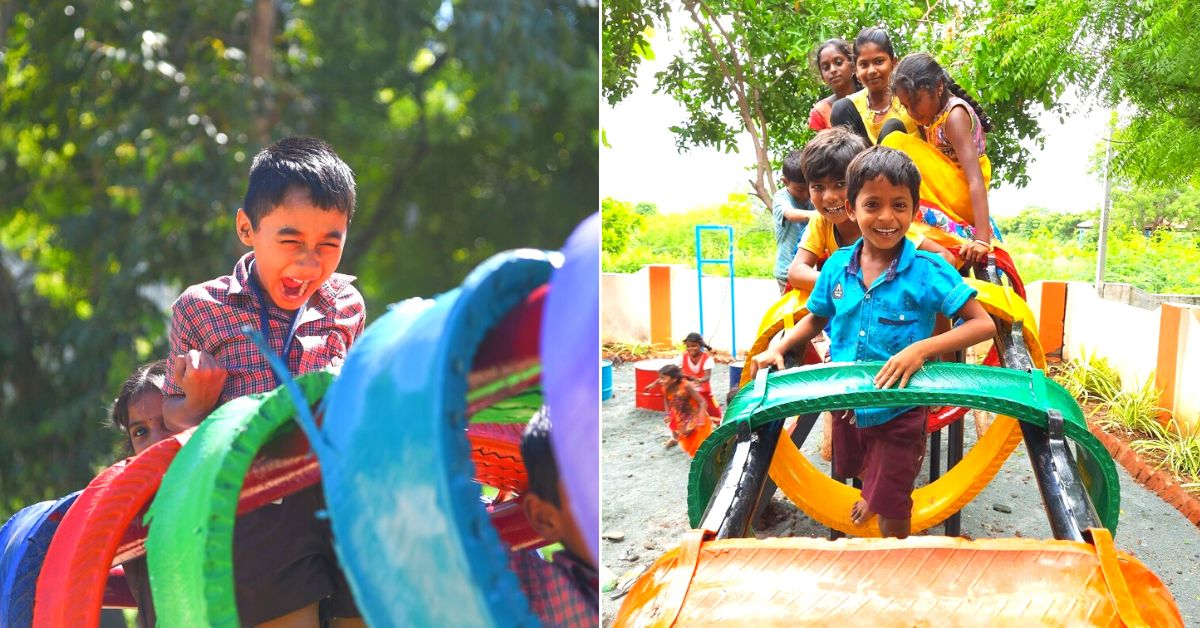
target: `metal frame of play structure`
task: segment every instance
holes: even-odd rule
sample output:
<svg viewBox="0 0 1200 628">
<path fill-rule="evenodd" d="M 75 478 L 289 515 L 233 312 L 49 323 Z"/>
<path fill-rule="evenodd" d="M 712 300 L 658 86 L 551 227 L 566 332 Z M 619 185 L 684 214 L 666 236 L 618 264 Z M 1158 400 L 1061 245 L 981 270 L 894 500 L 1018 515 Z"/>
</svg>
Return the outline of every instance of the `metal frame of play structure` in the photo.
<svg viewBox="0 0 1200 628">
<path fill-rule="evenodd" d="M 778 372 L 760 371 L 753 381 L 745 373 L 723 421 L 697 450 L 689 471 L 687 508 L 692 531 L 648 568 L 627 595 L 614 626 L 719 625 L 730 620 L 758 624 L 807 622 L 892 625 L 924 622 L 1085 623 L 1140 625 L 1183 625 L 1171 594 L 1153 573 L 1111 544 L 1120 511 L 1119 481 L 1113 461 L 1090 431 L 1075 398 L 1043 373 L 1045 361 L 1020 280 L 1007 254 L 999 248 L 988 267 L 976 270 L 990 282 L 967 279 L 979 292 L 978 299 L 997 324 L 995 348 L 984 365 L 933 363 L 925 365 L 903 389 L 876 389 L 872 378 L 882 364 L 821 365 L 810 347 L 804 358 L 811 365 Z M 833 531 L 860 537 L 879 537 L 874 519 L 860 526 L 848 517 L 860 491 L 819 471 L 799 450 L 821 411 L 873 407 L 944 406 L 979 409 L 1000 414 L 966 455 L 913 493 L 912 532 L 928 529 L 955 515 L 985 487 L 1020 441 L 1024 440 L 1054 540 L 988 539 L 977 541 L 940 537 L 896 539 L 753 539 L 753 522 L 777 486 L 804 512 Z M 806 315 L 801 294 L 788 293 L 767 313 L 749 357 L 761 352 L 777 334 Z M 930 417 L 930 433 L 961 419 L 963 412 L 947 412 L 944 417 Z M 999 285 L 1003 275 L 1012 288 Z"/>
<path fill-rule="evenodd" d="M 731 344 L 731 355 L 736 356 L 736 305 L 734 297 L 734 286 L 735 272 L 734 261 L 735 241 L 732 227 L 725 225 L 698 225 L 694 228 L 696 260 L 698 300 L 699 333 L 706 338 L 704 326 L 703 271 L 703 266 L 707 264 L 719 264 L 727 266 L 729 274 L 730 330 Z M 703 258 L 701 237 L 703 231 L 717 231 L 724 232 L 728 239 L 727 258 Z"/>
</svg>

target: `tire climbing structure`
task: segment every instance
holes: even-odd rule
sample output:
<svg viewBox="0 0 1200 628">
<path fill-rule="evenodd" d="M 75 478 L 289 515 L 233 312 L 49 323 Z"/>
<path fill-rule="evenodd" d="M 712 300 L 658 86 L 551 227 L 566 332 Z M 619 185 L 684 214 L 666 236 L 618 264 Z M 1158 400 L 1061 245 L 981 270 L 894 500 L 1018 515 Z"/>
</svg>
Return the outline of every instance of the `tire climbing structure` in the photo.
<svg viewBox="0 0 1200 628">
<path fill-rule="evenodd" d="M 905 389 L 876 389 L 872 380 L 883 363 L 814 365 L 810 347 L 806 366 L 770 373 L 763 370 L 751 381 L 748 368 L 720 426 L 702 444 L 690 465 L 687 507 L 692 531 L 644 572 L 621 605 L 615 626 L 676 626 L 793 624 L 807 622 L 854 625 L 972 624 L 1131 625 L 1182 626 L 1182 620 L 1169 590 L 1142 563 L 1112 546 L 1120 512 L 1119 481 L 1113 461 L 1090 431 L 1074 398 L 1047 376 L 1034 318 L 1023 298 L 1025 289 L 1008 255 L 998 247 L 989 267 L 976 269 L 991 281 L 968 280 L 997 326 L 994 347 L 983 365 L 929 363 L 914 375 Z M 1054 540 L 929 538 L 881 539 L 875 519 L 856 526 L 848 516 L 861 491 L 825 475 L 798 449 L 821 411 L 874 407 L 941 406 L 948 409 L 930 416 L 930 433 L 962 418 L 968 408 L 999 414 L 966 455 L 944 474 L 913 492 L 912 532 L 928 529 L 960 511 L 988 484 L 1020 441 L 1025 443 L 1053 533 Z M 754 539 L 751 523 L 775 485 L 799 508 L 819 523 L 857 539 Z M 805 315 L 806 294 L 792 290 L 767 311 L 749 356 L 754 356 Z M 957 245 L 947 233 L 927 234 L 949 248 Z M 798 416 L 792 435 L 784 431 L 785 418 Z"/>
<path fill-rule="evenodd" d="M 528 485 L 519 445 L 526 421 L 542 404 L 540 342 L 549 279 L 563 257 L 555 252 L 520 250 L 497 255 L 480 266 L 457 288 L 431 299 L 412 299 L 394 305 L 357 339 L 339 375 L 319 371 L 301 376 L 266 394 L 238 398 L 218 408 L 196 428 L 172 436 L 104 470 L 80 493 L 20 510 L 0 531 L 0 626 L 98 626 L 100 607 L 132 605 L 119 564 L 146 556 L 159 626 L 238 626 L 232 562 L 233 525 L 238 516 L 320 482 L 335 537 L 334 546 L 364 619 L 371 625 L 537 625 L 515 576 L 508 569 L 508 551 L 545 546 L 525 518 L 519 502 Z M 481 498 L 481 485 L 495 488 L 496 498 Z"/>
</svg>

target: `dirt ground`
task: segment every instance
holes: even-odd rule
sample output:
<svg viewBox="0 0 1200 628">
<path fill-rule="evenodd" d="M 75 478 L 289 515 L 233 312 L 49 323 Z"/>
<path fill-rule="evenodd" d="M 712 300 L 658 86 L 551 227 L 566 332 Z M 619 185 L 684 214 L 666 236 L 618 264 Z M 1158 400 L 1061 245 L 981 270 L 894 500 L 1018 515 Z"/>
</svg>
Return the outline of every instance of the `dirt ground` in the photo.
<svg viewBox="0 0 1200 628">
<path fill-rule="evenodd" d="M 601 540 L 602 564 L 615 578 L 647 567 L 667 549 L 676 544 L 689 527 L 686 514 L 687 474 L 690 459 L 679 447 L 663 448 L 668 435 L 659 413 L 635 408 L 634 365 L 630 363 L 613 366 L 613 397 L 602 403 L 602 535 L 622 540 Z M 1155 494 L 1141 487 L 1118 465 L 1121 482 L 1121 516 L 1115 540 L 1117 547 L 1138 557 L 1164 582 L 1174 596 L 1187 626 L 1200 627 L 1200 530 Z M 962 511 L 962 534 L 972 538 L 1022 537 L 1053 538 L 1026 452 L 1022 443 L 984 491 Z M 776 536 L 826 536 L 828 531 L 795 507 L 783 494 L 777 494 L 765 514 L 766 527 L 757 533 L 760 538 Z M 602 625 L 610 625 L 623 599 L 618 592 L 601 593 Z M 728 366 L 717 364 L 712 377 L 714 396 L 723 403 L 729 384 Z M 801 450 L 827 472 L 829 467 L 819 457 L 817 436 L 821 427 L 820 421 Z M 969 420 L 965 438 L 968 449 L 975 440 L 973 422 Z M 925 533 L 943 534 L 941 525 Z"/>
</svg>

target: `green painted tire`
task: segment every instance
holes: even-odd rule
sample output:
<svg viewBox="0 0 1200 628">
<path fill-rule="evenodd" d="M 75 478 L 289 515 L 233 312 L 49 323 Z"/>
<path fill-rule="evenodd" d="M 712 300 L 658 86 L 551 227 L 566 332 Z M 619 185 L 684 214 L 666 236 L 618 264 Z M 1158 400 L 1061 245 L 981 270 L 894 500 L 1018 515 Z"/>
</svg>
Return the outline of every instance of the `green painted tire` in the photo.
<svg viewBox="0 0 1200 628">
<path fill-rule="evenodd" d="M 238 500 L 245 475 L 259 450 L 274 437 L 291 429 L 296 409 L 285 387 L 271 392 L 234 399 L 214 411 L 199 427 L 168 469 L 146 519 L 150 525 L 146 543 L 148 565 L 153 598 L 160 627 L 239 626 L 233 567 L 233 536 Z M 320 400 L 334 379 L 329 372 L 313 372 L 295 379 L 310 406 Z"/>
<path fill-rule="evenodd" d="M 1064 416 L 1064 436 L 1075 442 L 1077 462 L 1090 497 L 1104 526 L 1115 533 L 1120 509 L 1120 486 L 1115 464 L 1104 447 L 1089 430 L 1076 400 L 1066 390 L 1038 370 L 1028 373 L 1007 368 L 951 363 L 928 363 L 919 370 L 904 389 L 876 389 L 872 379 L 884 363 L 878 362 L 800 368 L 771 374 L 737 396 L 727 409 L 726 420 L 700 445 L 689 470 L 688 497 L 689 520 L 693 527 L 698 526 L 723 468 L 740 423 L 749 421 L 752 428 L 791 416 L 824 411 L 868 407 L 959 406 L 990 411 L 1046 428 L 1048 409 L 1058 409 Z"/>
</svg>

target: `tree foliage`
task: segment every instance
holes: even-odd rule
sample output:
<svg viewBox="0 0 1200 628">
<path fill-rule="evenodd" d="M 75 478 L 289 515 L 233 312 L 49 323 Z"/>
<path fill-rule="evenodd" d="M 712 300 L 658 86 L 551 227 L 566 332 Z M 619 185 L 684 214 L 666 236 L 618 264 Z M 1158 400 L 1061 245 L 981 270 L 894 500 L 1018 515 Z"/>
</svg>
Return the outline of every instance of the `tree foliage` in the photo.
<svg viewBox="0 0 1200 628">
<path fill-rule="evenodd" d="M 574 0 L 419 0 L 415 2 L 223 0 L 203 3 L 119 2 L 17 2 L 0 3 L 0 256 L 0 439 L 0 515 L 39 498 L 56 497 L 85 484 L 98 467 L 112 461 L 116 438 L 100 428 L 105 406 L 119 383 L 139 361 L 165 356 L 165 307 L 185 285 L 227 273 L 242 250 L 233 235 L 233 217 L 244 193 L 249 160 L 265 143 L 296 133 L 328 139 L 357 174 L 360 201 L 340 270 L 357 275 L 373 319 L 389 301 L 449 289 L 482 259 L 499 250 L 522 246 L 557 248 L 577 222 L 594 210 L 597 195 L 598 9 Z"/>
<path fill-rule="evenodd" d="M 604 2 L 603 6 L 605 27 L 603 41 L 602 93 L 610 104 L 615 104 L 629 95 L 636 86 L 636 69 L 643 59 L 653 58 L 651 43 L 648 37 L 656 23 L 664 25 L 668 24 L 669 7 L 666 0 L 613 0 Z"/>
<path fill-rule="evenodd" d="M 602 202 L 602 229 L 601 244 L 603 252 L 610 255 L 618 255 L 624 251 L 631 237 L 638 232 L 643 222 L 643 215 L 635 210 L 631 203 L 620 201 L 610 198 L 605 198 Z"/>
<path fill-rule="evenodd" d="M 806 123 L 810 106 L 827 94 L 809 60 L 815 44 L 831 37 L 853 38 L 863 26 L 883 25 L 891 32 L 898 55 L 924 50 L 933 54 L 960 84 L 984 103 L 996 126 L 988 139 L 995 181 L 1025 182 L 1029 143 L 1038 145 L 1042 134 L 1035 117 L 1046 110 L 1067 114 L 1060 100 L 1068 84 L 1091 75 L 1081 56 L 1072 54 L 1075 32 L 1060 41 L 1036 36 L 1045 29 L 1067 23 L 1077 28 L 1089 9 L 1085 2 L 1004 0 L 987 5 L 863 0 L 841 3 L 747 3 L 736 0 L 683 0 L 678 6 L 689 18 L 686 28 L 686 48 L 657 75 L 657 90 L 670 95 L 685 108 L 688 117 L 673 128 L 680 151 L 692 146 L 708 146 L 729 152 L 736 149 L 738 135 L 748 131 L 755 149 L 753 187 L 765 204 L 775 189 L 773 172 L 786 153 L 804 144 L 813 136 Z M 643 12 L 643 20 L 605 21 L 605 37 L 624 42 L 633 39 L 629 27 L 644 27 L 645 19 L 657 24 L 662 5 L 654 5 Z M 605 68 L 629 61 L 605 46 Z M 630 93 L 626 89 L 610 91 L 610 102 Z M 626 69 L 622 75 L 626 81 L 633 71 Z"/>
<path fill-rule="evenodd" d="M 1118 174 L 1142 183 L 1166 184 L 1173 187 L 1185 180 L 1200 184 L 1200 77 L 1189 60 L 1196 48 L 1197 38 L 1195 32 L 1200 12 L 1195 4 L 1154 0 L 1132 3 L 1102 0 L 1095 3 L 1090 19 L 1086 23 L 1088 36 L 1082 53 L 1098 68 L 1097 88 L 1109 106 L 1125 103 L 1132 105 L 1132 115 L 1123 120 L 1118 130 L 1115 163 Z"/>
</svg>

